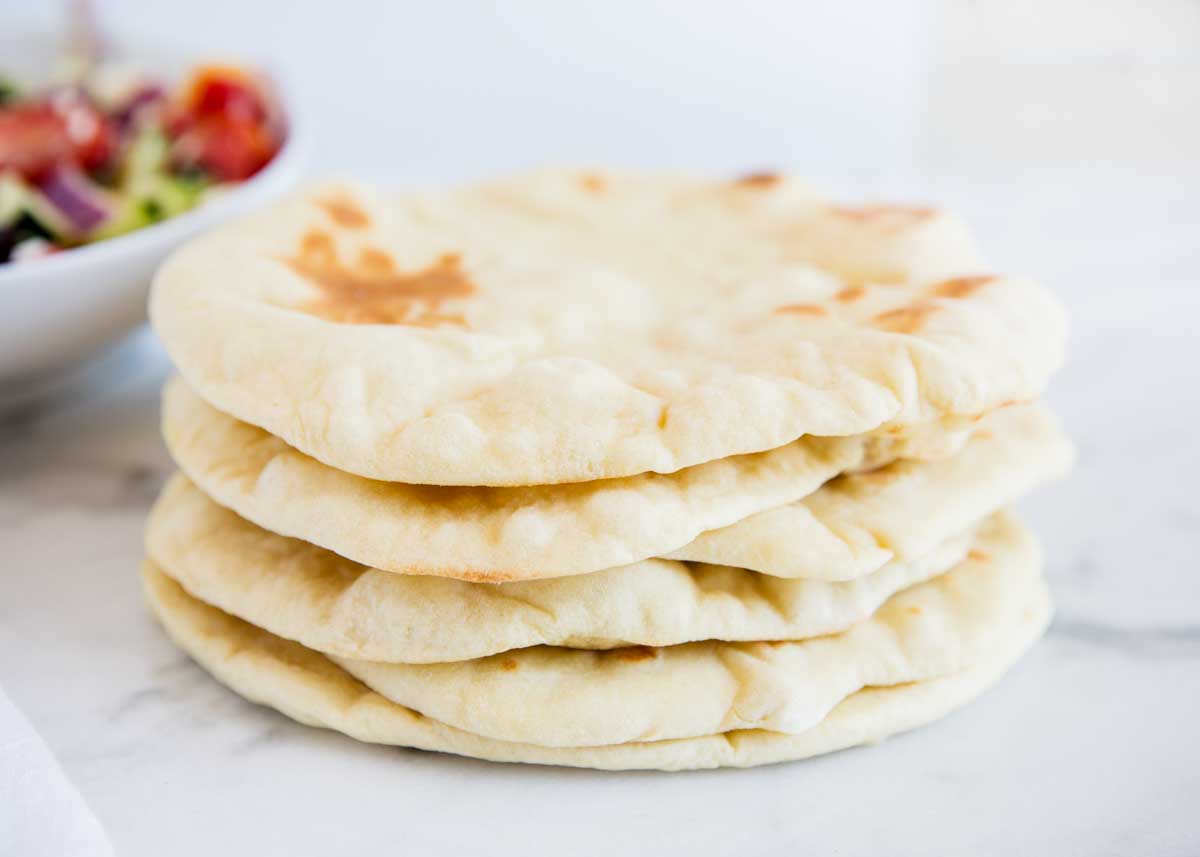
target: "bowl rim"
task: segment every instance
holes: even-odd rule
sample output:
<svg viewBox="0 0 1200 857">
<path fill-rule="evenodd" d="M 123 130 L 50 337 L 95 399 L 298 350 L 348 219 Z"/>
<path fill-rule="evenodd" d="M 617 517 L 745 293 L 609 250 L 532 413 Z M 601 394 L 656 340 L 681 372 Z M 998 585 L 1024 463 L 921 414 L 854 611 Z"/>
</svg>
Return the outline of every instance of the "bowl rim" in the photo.
<svg viewBox="0 0 1200 857">
<path fill-rule="evenodd" d="M 307 124 L 296 104 L 287 76 L 267 61 L 243 61 L 227 58 L 222 60 L 259 70 L 268 78 L 284 113 L 287 131 L 283 145 L 269 163 L 253 177 L 225 189 L 216 197 L 180 214 L 121 235 L 57 252 L 46 257 L 19 264 L 0 263 L 0 286 L 41 274 L 53 276 L 71 274 L 96 262 L 138 255 L 160 244 L 167 244 L 187 237 L 193 232 L 236 214 L 239 206 L 251 196 L 282 190 L 301 170 L 307 154 Z M 181 60 L 181 65 L 188 66 L 204 61 L 198 57 Z M 186 57 L 194 54 L 189 50 L 175 55 Z M 118 39 L 113 42 L 125 49 L 125 43 Z M 138 51 L 128 51 L 136 59 Z"/>
</svg>

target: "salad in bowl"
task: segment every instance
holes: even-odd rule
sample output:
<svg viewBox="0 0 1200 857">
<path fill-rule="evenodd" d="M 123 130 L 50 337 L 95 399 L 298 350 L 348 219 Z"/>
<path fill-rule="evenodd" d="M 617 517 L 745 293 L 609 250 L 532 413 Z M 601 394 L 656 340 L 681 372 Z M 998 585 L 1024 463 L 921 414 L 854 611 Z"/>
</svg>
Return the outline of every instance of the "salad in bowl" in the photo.
<svg viewBox="0 0 1200 857">
<path fill-rule="evenodd" d="M 248 62 L 220 63 L 150 47 L 91 39 L 89 50 L 61 50 L 62 41 L 39 32 L 0 31 L 0 412 L 58 385 L 71 369 L 118 341 L 145 319 L 145 299 L 154 270 L 176 246 L 206 228 L 260 206 L 291 188 L 302 175 L 307 141 L 285 84 L 277 74 L 267 75 Z"/>
<path fill-rule="evenodd" d="M 99 63 L 65 81 L 31 91 L 0 77 L 0 264 L 26 262 L 78 246 L 116 237 L 178 215 L 259 173 L 282 149 L 288 133 L 279 104 L 265 80 L 247 69 L 226 65 L 206 65 L 193 69 L 181 83 L 171 84 L 124 65 Z"/>
</svg>

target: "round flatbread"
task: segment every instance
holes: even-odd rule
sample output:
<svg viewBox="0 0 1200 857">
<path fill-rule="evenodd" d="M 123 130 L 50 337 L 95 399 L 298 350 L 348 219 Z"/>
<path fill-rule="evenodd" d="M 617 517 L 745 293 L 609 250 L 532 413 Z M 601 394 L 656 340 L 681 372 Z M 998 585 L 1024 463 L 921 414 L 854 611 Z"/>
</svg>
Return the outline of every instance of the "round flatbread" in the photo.
<svg viewBox="0 0 1200 857">
<path fill-rule="evenodd" d="M 1049 608 L 1040 573 L 1040 556 L 1030 536 L 1012 519 L 1001 514 L 984 525 L 969 556 L 951 571 L 890 598 L 872 617 L 842 633 L 800 641 L 734 643 L 708 641 L 658 648 L 625 648 L 596 652 L 544 646 L 517 649 L 475 660 L 426 664 L 399 664 L 332 656 L 343 668 L 390 699 L 466 731 L 508 741 L 554 746 L 583 746 L 685 737 L 745 728 L 795 732 L 810 727 L 845 696 L 865 686 L 918 681 L 961 670 Z M 276 614 L 293 610 L 282 587 L 275 594 Z M 394 632 L 403 635 L 411 629 L 399 626 Z"/>
<path fill-rule="evenodd" d="M 492 740 L 458 730 L 385 699 L 346 673 L 321 654 L 266 632 L 193 598 L 169 578 L 144 565 L 143 577 L 148 603 L 174 641 L 220 681 L 247 699 L 273 708 L 302 723 L 336 730 L 362 741 L 453 753 L 482 759 L 617 770 L 628 769 L 684 770 L 727 766 L 746 767 L 800 759 L 880 740 L 938 719 L 970 701 L 996 682 L 1044 630 L 1035 624 L 969 669 L 925 682 L 861 690 L 842 701 L 815 727 L 797 735 L 751 729 L 670 741 L 634 743 L 587 748 L 552 748 Z"/>
<path fill-rule="evenodd" d="M 729 525 L 757 512 L 798 500 L 845 470 L 876 467 L 900 456 L 943 457 L 963 447 L 973 423 L 920 426 L 901 434 L 882 432 L 845 438 L 808 437 L 776 449 L 704 463 L 672 474 L 651 474 L 567 485 L 508 488 L 470 488 L 410 485 L 366 479 L 324 465 L 264 431 L 219 412 L 176 379 L 164 389 L 163 432 L 171 453 L 186 473 L 214 499 L 269 530 L 309 541 L 365 564 L 390 571 L 496 582 L 580 574 L 624 565 L 680 548 L 705 531 Z M 1017 472 L 1028 473 L 1032 466 L 1020 464 Z"/>
<path fill-rule="evenodd" d="M 741 729 L 758 729 L 794 733 L 810 729 L 844 698 L 862 688 L 921 681 L 964 670 L 1045 620 L 1051 602 L 1041 575 L 1041 555 L 1030 534 L 1007 515 L 992 518 L 980 532 L 976 550 L 951 571 L 894 595 L 869 619 L 841 633 L 806 640 L 757 643 L 706 641 L 662 648 L 619 649 L 597 652 L 542 646 L 520 649 L 476 660 L 434 664 L 400 664 L 332 657 L 342 668 L 385 697 L 462 730 L 502 740 L 550 746 L 589 746 L 690 737 Z"/>
<path fill-rule="evenodd" d="M 468 660 L 537 644 L 597 650 L 635 645 L 664 646 L 709 639 L 754 641 L 803 638 L 841 631 L 867 618 L 892 594 L 947 570 L 965 556 L 973 536 L 965 532 L 910 563 L 893 563 L 859 580 L 839 583 L 772 578 L 735 568 L 665 560 L 649 560 L 594 574 L 507 584 L 472 583 L 438 577 L 398 575 L 360 565 L 302 541 L 271 534 L 214 503 L 181 476 L 167 484 L 145 530 L 147 555 L 159 569 L 181 583 L 192 595 L 271 632 L 326 653 L 365 660 L 422 663 Z"/>
<path fill-rule="evenodd" d="M 327 185 L 197 239 L 173 255 L 156 276 L 150 304 L 152 322 L 184 376 L 206 400 L 338 469 L 382 480 L 443 485 L 518 485 L 572 482 L 676 470 L 707 461 L 782 446 L 805 434 L 839 436 L 981 412 L 1036 396 L 1062 357 L 1065 315 L 1051 294 L 1024 280 L 987 274 L 960 222 L 930 209 L 829 206 L 793 180 L 734 182 L 550 172 L 439 193 L 388 193 L 344 185 Z"/>
</svg>

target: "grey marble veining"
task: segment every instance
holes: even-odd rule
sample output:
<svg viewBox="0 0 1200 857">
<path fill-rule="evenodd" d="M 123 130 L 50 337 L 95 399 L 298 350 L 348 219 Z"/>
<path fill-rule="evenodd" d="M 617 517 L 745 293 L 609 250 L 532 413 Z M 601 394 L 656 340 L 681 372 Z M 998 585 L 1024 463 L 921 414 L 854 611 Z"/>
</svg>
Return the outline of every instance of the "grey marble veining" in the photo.
<svg viewBox="0 0 1200 857">
<path fill-rule="evenodd" d="M 292 723 L 226 692 L 173 647 L 142 608 L 136 577 L 144 515 L 171 466 L 157 435 L 156 389 L 168 371 L 164 355 L 145 333 L 114 359 L 105 378 L 67 399 L 0 423 L 0 682 L 47 740 L 125 855 L 134 855 L 443 853 L 678 854 L 869 854 L 1184 855 L 1200 853 L 1200 573 L 1198 394 L 1200 291 L 1193 287 L 1200 256 L 1189 224 L 1164 217 L 1154 223 L 1141 256 L 1129 244 L 1090 245 L 1102 259 L 1070 266 L 1083 238 L 1044 250 L 1033 266 L 1049 273 L 1072 307 L 1075 331 L 1070 364 L 1056 380 L 1050 399 L 1079 443 L 1080 459 L 1073 477 L 1030 498 L 1023 509 L 1044 540 L 1059 610 L 1048 636 L 998 688 L 948 720 L 881 745 L 787 766 L 683 775 L 618 774 L 492 765 L 447 756 L 368 746 Z M 1163 246 L 1192 261 L 1146 279 L 1144 259 Z M 1040 246 L 1032 225 L 1003 236 L 1010 245 Z M 984 236 L 999 225 L 979 211 Z"/>
</svg>

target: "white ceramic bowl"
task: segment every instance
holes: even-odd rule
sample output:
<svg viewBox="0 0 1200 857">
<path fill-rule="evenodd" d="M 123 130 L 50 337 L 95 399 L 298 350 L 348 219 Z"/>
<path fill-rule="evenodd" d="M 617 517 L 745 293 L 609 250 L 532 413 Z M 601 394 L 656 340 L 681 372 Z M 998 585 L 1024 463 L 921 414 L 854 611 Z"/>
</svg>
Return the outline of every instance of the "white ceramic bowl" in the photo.
<svg viewBox="0 0 1200 857">
<path fill-rule="evenodd" d="M 167 254 L 186 239 L 221 221 L 259 206 L 293 186 L 302 175 L 307 143 L 304 124 L 283 80 L 272 72 L 290 126 L 287 142 L 271 163 L 254 177 L 194 210 L 125 235 L 20 264 L 0 264 L 0 401 L 25 399 L 120 339 L 144 320 L 147 292 L 153 272 Z M 53 41 L 41 35 L 4 32 L 0 37 L 1 70 L 32 80 L 41 79 L 53 54 Z M 177 80 L 204 57 L 165 57 L 161 51 L 141 51 L 135 46 L 121 46 L 114 55 L 127 57 L 168 80 Z"/>
</svg>

